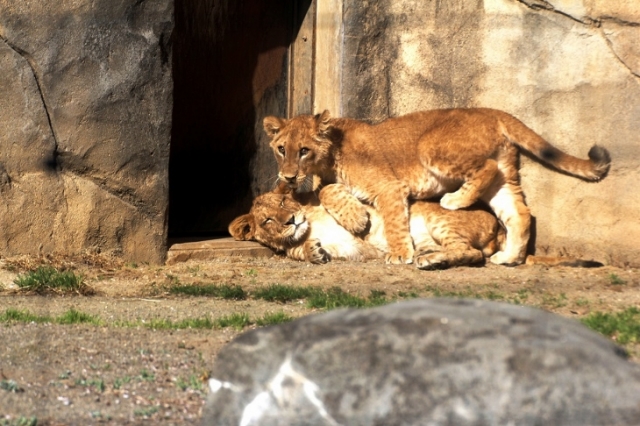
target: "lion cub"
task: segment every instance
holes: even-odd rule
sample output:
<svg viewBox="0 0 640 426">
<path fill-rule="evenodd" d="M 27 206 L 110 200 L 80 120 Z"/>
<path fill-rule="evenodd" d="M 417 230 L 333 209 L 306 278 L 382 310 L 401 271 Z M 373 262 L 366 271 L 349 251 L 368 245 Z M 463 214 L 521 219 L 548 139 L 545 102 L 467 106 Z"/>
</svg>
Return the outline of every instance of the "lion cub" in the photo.
<svg viewBox="0 0 640 426">
<path fill-rule="evenodd" d="M 342 214 L 350 214 L 354 217 L 342 217 L 346 220 L 365 224 L 366 230 L 355 236 L 342 227 L 319 202 L 314 193 L 296 194 L 282 184 L 275 191 L 258 196 L 254 201 L 250 212 L 235 219 L 229 226 L 229 231 L 236 240 L 254 240 L 286 254 L 290 258 L 323 264 L 332 259 L 342 259 L 360 261 L 381 257 L 389 250 L 384 231 L 384 223 L 376 210 L 361 203 L 338 185 L 330 185 L 320 190 L 320 197 L 342 205 L 354 204 L 351 209 L 343 209 Z M 437 202 L 417 201 L 410 205 L 410 232 L 418 254 L 415 260 L 416 266 L 421 269 L 435 269 L 479 263 L 497 251 L 504 239 L 504 232 L 492 214 L 479 208 L 451 211 L 442 208 Z"/>
<path fill-rule="evenodd" d="M 389 250 L 385 260 L 389 263 L 411 263 L 414 258 L 414 247 L 409 231 L 409 200 L 426 199 L 442 196 L 440 203 L 445 209 L 456 210 L 470 206 L 480 199 L 486 202 L 496 214 L 507 230 L 505 245 L 489 259 L 495 264 L 518 264 L 524 262 L 530 233 L 530 212 L 525 203 L 519 181 L 518 162 L 520 147 L 557 170 L 588 181 L 599 181 L 609 171 L 610 159 L 608 150 L 593 145 L 586 161 L 569 155 L 554 147 L 517 119 L 502 111 L 478 108 L 423 111 L 387 120 L 375 125 L 348 118 L 331 118 L 328 110 L 315 116 L 303 115 L 288 120 L 275 117 L 265 117 L 264 126 L 279 165 L 279 178 L 294 187 L 311 175 L 318 175 L 323 184 L 339 183 L 359 199 L 372 204 L 383 219 Z M 320 198 L 326 209 L 337 217 L 341 206 L 324 199 Z M 347 229 L 356 233 L 363 229 L 346 222 Z"/>
</svg>

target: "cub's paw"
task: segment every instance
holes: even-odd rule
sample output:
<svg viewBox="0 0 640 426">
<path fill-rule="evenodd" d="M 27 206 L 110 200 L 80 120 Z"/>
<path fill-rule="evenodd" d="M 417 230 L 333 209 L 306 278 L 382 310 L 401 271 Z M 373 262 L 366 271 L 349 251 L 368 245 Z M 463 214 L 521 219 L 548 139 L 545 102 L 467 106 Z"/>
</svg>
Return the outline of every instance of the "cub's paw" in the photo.
<svg viewBox="0 0 640 426">
<path fill-rule="evenodd" d="M 338 216 L 337 220 L 345 229 L 351 233 L 356 234 L 364 231 L 369 223 L 369 216 L 367 211 L 365 207 L 361 205 L 359 208 L 352 209 L 348 209 L 348 211 L 341 211 Z"/>
<path fill-rule="evenodd" d="M 423 270 L 436 270 L 445 269 L 449 267 L 449 262 L 445 253 L 441 252 L 429 252 L 431 253 L 421 254 L 416 257 L 415 262 L 417 268 Z"/>
<path fill-rule="evenodd" d="M 489 258 L 490 262 L 495 264 L 507 266 L 515 266 L 523 263 L 523 259 L 519 259 L 518 256 L 510 255 L 503 251 L 497 252 Z"/>
<path fill-rule="evenodd" d="M 393 252 L 385 255 L 385 264 L 409 264 L 413 263 L 413 250 L 403 253 L 397 253 Z"/>
<path fill-rule="evenodd" d="M 307 251 L 308 259 L 311 263 L 318 264 L 325 264 L 331 260 L 329 253 L 325 251 L 321 244 L 319 240 L 311 240 L 307 242 Z"/>
<path fill-rule="evenodd" d="M 442 196 L 440 203 L 442 207 L 448 210 L 456 210 L 461 209 L 467 207 L 472 204 L 468 200 L 461 196 L 457 191 L 453 193 L 448 193 Z"/>
</svg>

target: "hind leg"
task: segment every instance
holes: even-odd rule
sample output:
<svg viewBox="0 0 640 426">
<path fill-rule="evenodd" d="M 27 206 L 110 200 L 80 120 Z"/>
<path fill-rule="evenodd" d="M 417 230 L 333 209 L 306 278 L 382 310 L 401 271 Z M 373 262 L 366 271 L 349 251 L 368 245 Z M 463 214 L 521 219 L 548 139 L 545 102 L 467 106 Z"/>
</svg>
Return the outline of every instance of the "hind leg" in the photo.
<svg viewBox="0 0 640 426">
<path fill-rule="evenodd" d="M 441 199 L 441 206 L 449 210 L 456 210 L 470 206 L 480 199 L 487 189 L 492 183 L 498 172 L 498 165 L 495 160 L 489 159 L 484 162 L 483 167 L 466 176 L 463 184 L 458 190 L 452 193 L 445 194 Z"/>
<path fill-rule="evenodd" d="M 530 229 L 531 217 L 529 209 L 525 203 L 521 188 L 518 185 L 506 183 L 496 189 L 489 190 L 483 198 L 489 205 L 503 224 L 506 230 L 506 239 L 502 250 L 497 252 L 490 257 L 490 261 L 495 264 L 510 265 L 520 264 L 524 262 L 526 255 L 526 251 L 530 233 Z"/>
<path fill-rule="evenodd" d="M 443 269 L 456 266 L 469 265 L 475 264 L 483 262 L 484 258 L 483 253 L 465 243 L 451 245 L 446 247 L 442 247 L 441 251 L 437 251 L 429 253 L 421 253 L 416 256 L 415 262 L 418 269 L 426 270 Z"/>
</svg>

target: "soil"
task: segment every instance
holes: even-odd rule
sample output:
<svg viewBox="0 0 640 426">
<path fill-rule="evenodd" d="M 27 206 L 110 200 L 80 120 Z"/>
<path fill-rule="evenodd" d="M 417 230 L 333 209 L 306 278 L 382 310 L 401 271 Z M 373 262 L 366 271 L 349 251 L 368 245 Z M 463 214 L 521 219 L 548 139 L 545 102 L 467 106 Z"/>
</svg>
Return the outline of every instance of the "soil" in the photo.
<svg viewBox="0 0 640 426">
<path fill-rule="evenodd" d="M 267 313 L 284 312 L 290 316 L 297 317 L 315 312 L 301 301 L 284 304 L 248 299 L 236 301 L 205 297 L 175 296 L 168 291 L 178 283 L 237 284 L 249 293 L 261 287 L 274 283 L 327 288 L 338 287 L 347 292 L 365 297 L 373 290 L 382 291 L 389 300 L 420 296 L 478 297 L 536 306 L 576 320 L 594 311 L 613 312 L 640 305 L 640 270 L 607 266 L 590 269 L 562 267 L 523 266 L 511 268 L 489 265 L 482 267 L 464 267 L 441 271 L 420 271 L 411 266 L 386 265 L 380 261 L 364 263 L 332 262 L 326 265 L 311 265 L 278 257 L 266 258 L 230 257 L 198 262 L 191 261 L 170 266 L 137 265 L 100 255 L 86 255 L 75 258 L 21 257 L 0 259 L 0 316 L 9 308 L 26 310 L 34 314 L 56 316 L 72 308 L 81 312 L 99 316 L 105 325 L 68 325 L 15 322 L 0 324 L 0 425 L 18 425 L 22 419 L 37 418 L 37 425 L 140 424 L 184 425 L 198 423 L 207 393 L 206 380 L 217 352 L 240 332 L 232 328 L 213 329 L 154 330 L 143 326 L 127 327 L 117 324 L 127 321 L 148 321 L 154 319 L 218 318 L 236 312 L 258 318 Z M 43 295 L 23 294 L 13 283 L 16 276 L 42 264 L 49 264 L 60 269 L 70 269 L 83 275 L 95 294 L 89 296 L 53 294 Z M 626 346 L 634 361 L 640 360 L 640 345 Z"/>
</svg>

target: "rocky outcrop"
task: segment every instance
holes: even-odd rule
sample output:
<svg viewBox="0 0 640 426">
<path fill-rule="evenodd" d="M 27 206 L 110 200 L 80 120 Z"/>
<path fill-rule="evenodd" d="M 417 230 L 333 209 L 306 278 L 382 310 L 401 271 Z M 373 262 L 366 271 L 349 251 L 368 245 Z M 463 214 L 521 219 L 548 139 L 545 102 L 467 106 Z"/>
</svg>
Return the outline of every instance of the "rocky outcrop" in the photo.
<svg viewBox="0 0 640 426">
<path fill-rule="evenodd" d="M 160 263 L 166 252 L 166 215 L 168 200 L 168 170 L 172 99 L 170 35 L 172 30 L 173 1 L 122 1 L 102 0 L 80 3 L 0 1 L 0 165 L 0 254 L 55 252 L 71 253 L 89 249 L 118 252 L 129 258 Z"/>
<path fill-rule="evenodd" d="M 368 310 L 344 310 L 306 317 L 288 324 L 252 331 L 240 336 L 220 352 L 215 362 L 210 383 L 211 390 L 202 425 L 417 425 L 552 424 L 573 425 L 598 424 L 617 425 L 636 424 L 640 416 L 640 368 L 626 360 L 620 348 L 576 322 L 537 309 L 477 300 L 430 299 L 405 302 Z"/>
<path fill-rule="evenodd" d="M 344 0 L 344 34 L 342 98 L 343 115 L 375 121 L 421 109 L 482 106 L 505 110 L 515 115 L 556 146 L 574 155 L 585 158 L 591 145 L 597 143 L 610 149 L 613 161 L 610 174 L 602 183 L 590 184 L 553 172 L 526 158 L 522 162 L 522 182 L 532 213 L 536 217 L 535 248 L 537 254 L 565 254 L 594 259 L 608 264 L 640 266 L 640 198 L 629 193 L 640 177 L 637 159 L 640 155 L 640 53 L 640 7 L 637 1 L 629 0 L 563 2 L 551 0 L 487 0 L 480 2 L 457 0 L 426 2 L 411 0 L 387 0 L 372 2 Z"/>
</svg>

